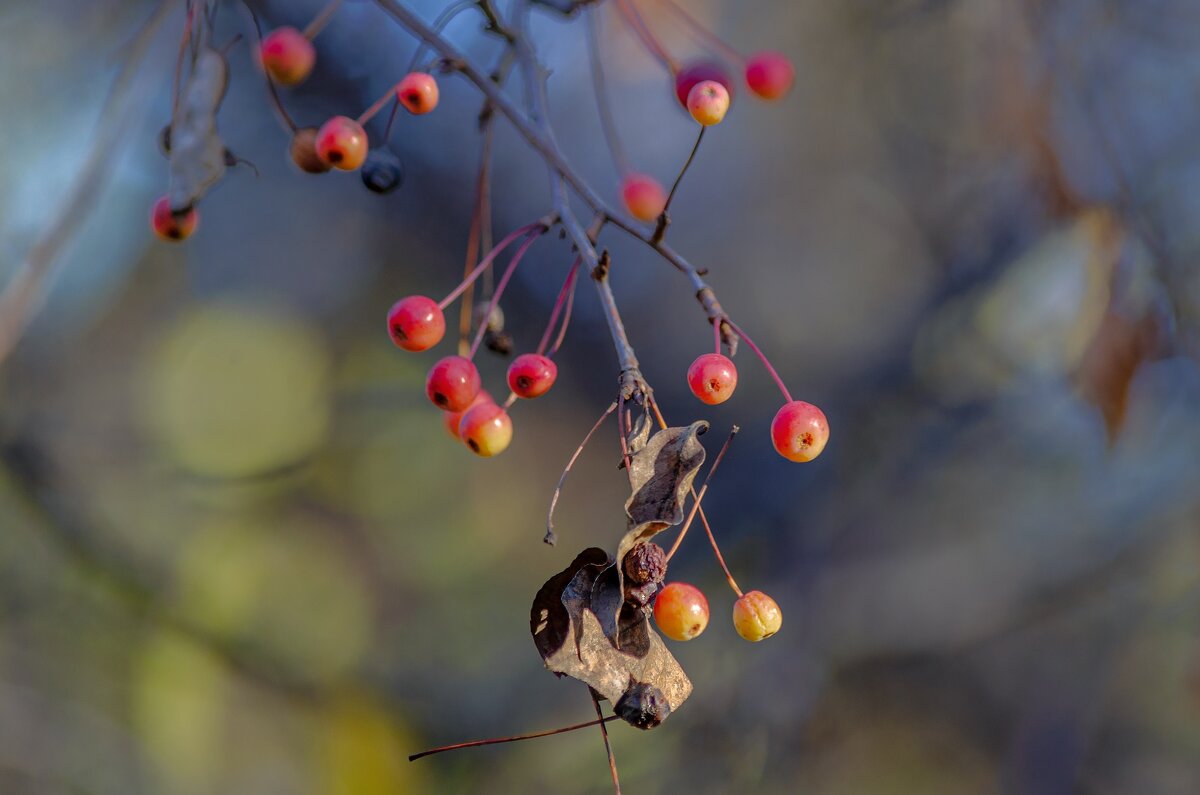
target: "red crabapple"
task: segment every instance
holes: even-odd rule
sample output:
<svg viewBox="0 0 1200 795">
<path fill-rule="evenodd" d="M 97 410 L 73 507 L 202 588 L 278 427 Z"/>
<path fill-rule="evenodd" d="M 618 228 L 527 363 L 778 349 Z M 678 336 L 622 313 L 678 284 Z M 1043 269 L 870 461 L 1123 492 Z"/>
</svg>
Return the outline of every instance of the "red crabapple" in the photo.
<svg viewBox="0 0 1200 795">
<path fill-rule="evenodd" d="M 710 126 L 720 123 L 724 118 L 729 108 L 730 98 L 727 90 L 718 82 L 709 80 L 699 83 L 691 89 L 688 96 L 687 107 L 694 120 L 704 126 Z"/>
<path fill-rule="evenodd" d="M 786 96 L 792 88 L 795 76 L 794 67 L 787 57 L 777 52 L 765 51 L 752 55 L 746 63 L 745 78 L 748 86 L 753 93 L 765 100 L 777 100 Z"/>
<path fill-rule="evenodd" d="M 636 219 L 646 222 L 654 221 L 661 215 L 666 205 L 667 195 L 662 185 L 654 178 L 646 174 L 633 172 L 625 176 L 622 182 L 621 189 L 622 200 L 626 208 Z"/>
<path fill-rule="evenodd" d="M 699 83 L 706 81 L 714 81 L 722 85 L 732 98 L 733 94 L 733 83 L 724 67 L 718 64 L 710 62 L 696 62 L 686 66 L 675 75 L 675 92 L 680 105 L 687 109 L 689 95 L 693 87 Z"/>
<path fill-rule="evenodd" d="M 472 408 L 482 403 L 494 403 L 493 397 L 485 390 L 481 389 L 468 408 L 461 411 L 447 411 L 442 413 L 444 426 L 450 435 L 457 439 L 461 440 L 459 433 L 459 428 L 463 415 Z"/>
<path fill-rule="evenodd" d="M 760 591 L 750 591 L 741 596 L 735 603 L 733 610 L 733 622 L 736 630 L 741 637 L 752 642 L 758 642 L 777 633 L 782 625 L 782 613 L 777 603 L 770 597 Z"/>
<path fill-rule="evenodd" d="M 388 327 L 391 338 L 395 345 L 407 351 L 418 352 L 426 350 L 438 344 L 443 338 L 445 331 L 445 321 L 443 312 L 436 301 L 425 296 L 415 295 L 400 299 L 390 309 L 388 315 Z"/>
<path fill-rule="evenodd" d="M 688 584 L 677 582 L 666 585 L 656 597 L 653 610 L 655 622 L 664 635 L 676 641 L 685 641 L 693 639 L 703 632 L 709 622 L 709 606 L 703 593 L 697 588 Z"/>
<path fill-rule="evenodd" d="M 185 240 L 193 234 L 199 221 L 199 214 L 195 206 L 181 212 L 173 212 L 167 195 L 158 199 L 153 206 L 151 215 L 152 229 L 159 238 L 166 241 L 179 242 Z"/>
<path fill-rule="evenodd" d="M 351 171 L 358 169 L 364 162 L 368 149 L 368 140 L 366 132 L 358 122 L 345 116 L 335 116 L 326 122 L 319 130 L 316 137 L 315 148 L 318 157 L 327 164 L 340 170 Z"/>
<path fill-rule="evenodd" d="M 259 52 L 260 61 L 267 74 L 278 84 L 289 86 L 297 85 L 305 80 L 311 72 L 316 58 L 315 50 L 310 40 L 294 27 L 281 27 L 272 31 L 263 38 Z"/>
<path fill-rule="evenodd" d="M 711 405 L 723 403 L 731 397 L 737 385 L 737 370 L 732 360 L 722 354 L 710 353 L 699 356 L 688 369 L 687 377 L 689 386 L 693 394 L 702 402 Z"/>
<path fill-rule="evenodd" d="M 296 130 L 293 135 L 289 150 L 290 157 L 296 166 L 302 171 L 312 174 L 324 173 L 330 170 L 330 165 L 319 156 L 316 149 L 317 134 L 318 130 L 314 127 L 304 127 Z"/>
<path fill-rule="evenodd" d="M 828 423 L 824 413 L 817 407 L 804 401 L 794 400 L 780 408 L 772 422 L 771 433 L 774 447 L 781 456 L 795 462 L 807 462 L 816 458 L 826 446 L 830 433 Z"/>
<path fill-rule="evenodd" d="M 461 411 L 469 407 L 480 390 L 481 382 L 479 372 L 474 364 L 463 356 L 452 355 L 444 358 L 437 362 L 429 372 L 426 383 L 426 393 L 435 406 L 446 411 Z"/>
<path fill-rule="evenodd" d="M 510 365 L 507 372 L 507 382 L 513 393 L 522 398 L 532 399 L 544 395 L 553 385 L 557 376 L 557 365 L 545 355 L 533 353 L 519 355 Z"/>
<path fill-rule="evenodd" d="M 396 86 L 397 99 L 411 114 L 420 115 L 428 113 L 435 109 L 439 100 L 439 89 L 435 79 L 431 74 L 420 72 L 410 72 Z"/>
<path fill-rule="evenodd" d="M 510 444 L 513 433 L 513 427 L 509 415 L 502 407 L 491 402 L 478 404 L 464 413 L 459 425 L 459 436 L 473 452 L 483 457 L 495 456 L 504 451 Z"/>
</svg>

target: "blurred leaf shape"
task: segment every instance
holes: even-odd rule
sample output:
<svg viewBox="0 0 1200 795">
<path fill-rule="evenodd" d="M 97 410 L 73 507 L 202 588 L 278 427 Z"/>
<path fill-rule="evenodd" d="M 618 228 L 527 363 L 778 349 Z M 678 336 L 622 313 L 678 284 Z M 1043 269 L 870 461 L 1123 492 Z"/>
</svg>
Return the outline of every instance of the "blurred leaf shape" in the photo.
<svg viewBox="0 0 1200 795">
<path fill-rule="evenodd" d="M 193 207 L 208 190 L 221 179 L 226 169 L 225 147 L 217 132 L 216 115 L 228 87 L 228 66 L 222 54 L 208 47 L 201 47 L 192 60 L 191 71 L 181 91 L 178 106 L 171 123 L 169 170 L 170 174 L 169 201 L 172 210 L 181 211 Z"/>
<path fill-rule="evenodd" d="M 206 477 L 251 477 L 301 463 L 325 440 L 330 420 L 330 354 L 315 330 L 292 313 L 209 303 L 187 311 L 168 329 L 150 359 L 147 415 L 151 431 L 176 464 Z"/>
<path fill-rule="evenodd" d="M 240 516 L 213 523 L 200 531 L 184 548 L 178 564 L 177 598 L 186 613 L 211 630 L 266 652 L 287 663 L 288 670 L 319 680 L 329 680 L 343 673 L 361 659 L 371 641 L 373 632 L 372 604 L 359 575 L 341 548 L 316 530 L 278 519 Z"/>
<path fill-rule="evenodd" d="M 1102 323 L 1109 303 L 1111 279 L 1125 238 L 1119 219 L 1105 208 L 1088 208 L 1068 223 L 1047 233 L 1010 265 L 991 283 L 947 303 L 920 328 L 914 350 L 914 364 L 924 380 L 943 399 L 954 402 L 985 398 L 1028 378 L 1063 377 L 1076 370 Z"/>
<path fill-rule="evenodd" d="M 1102 415 L 1110 444 L 1115 440 L 1125 420 L 1131 383 L 1143 363 L 1149 360 L 1158 347 L 1159 323 L 1153 314 L 1147 313 L 1138 318 L 1129 318 L 1114 309 L 1110 308 L 1091 342 L 1075 375 L 1075 382 L 1083 399 L 1095 406 Z"/>
<path fill-rule="evenodd" d="M 187 794 L 216 792 L 217 777 L 220 773 L 229 681 L 228 675 L 220 662 L 203 649 L 180 635 L 163 630 L 151 636 L 137 655 L 132 674 L 133 719 L 147 758 L 159 783 L 151 792 Z"/>
<path fill-rule="evenodd" d="M 404 750 L 417 746 L 409 732 L 403 730 L 383 709 L 361 694 L 348 693 L 339 695 L 328 709 L 320 732 L 319 775 L 321 795 L 400 795 L 430 791 L 421 777 L 422 767 L 408 764 Z"/>
</svg>

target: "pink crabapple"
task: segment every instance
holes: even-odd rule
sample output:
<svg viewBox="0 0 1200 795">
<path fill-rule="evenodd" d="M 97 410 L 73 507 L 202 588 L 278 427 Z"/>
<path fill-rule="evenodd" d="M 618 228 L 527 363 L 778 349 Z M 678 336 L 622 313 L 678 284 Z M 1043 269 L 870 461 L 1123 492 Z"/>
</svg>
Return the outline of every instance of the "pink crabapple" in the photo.
<svg viewBox="0 0 1200 795">
<path fill-rule="evenodd" d="M 387 322 L 390 336 L 395 345 L 410 352 L 420 352 L 433 347 L 443 339 L 445 331 L 445 321 L 443 312 L 436 301 L 425 296 L 415 295 L 400 299 L 389 310 Z"/>
<path fill-rule="evenodd" d="M 626 175 L 621 183 L 621 196 L 626 209 L 637 219 L 644 222 L 652 222 L 661 215 L 666 205 L 667 195 L 662 185 L 654 178 L 646 174 L 634 172 Z"/>
<path fill-rule="evenodd" d="M 710 353 L 699 356 L 688 369 L 687 380 L 692 393 L 702 402 L 709 405 L 716 405 L 724 402 L 732 396 L 737 385 L 738 375 L 733 361 L 720 353 Z"/>
<path fill-rule="evenodd" d="M 680 582 L 674 582 L 665 586 L 655 599 L 653 610 L 655 622 L 664 635 L 676 641 L 688 641 L 698 636 L 706 629 L 709 619 L 709 606 L 706 598 L 700 590 L 692 585 Z"/>
<path fill-rule="evenodd" d="M 433 404 L 444 411 L 463 411 L 469 407 L 481 388 L 481 381 L 479 373 L 473 362 L 462 356 L 452 355 L 442 359 L 435 364 L 428 373 L 426 384 L 426 393 Z"/>
<path fill-rule="evenodd" d="M 158 199 L 153 206 L 151 216 L 152 229 L 160 239 L 172 242 L 182 242 L 193 234 L 199 222 L 199 214 L 195 206 L 181 212 L 173 212 L 167 195 Z"/>
<path fill-rule="evenodd" d="M 500 454 L 509 446 L 513 433 L 513 426 L 507 411 L 493 402 L 483 402 L 469 409 L 463 414 L 458 431 L 459 436 L 474 453 L 483 457 L 490 457 Z"/>
<path fill-rule="evenodd" d="M 510 364 L 507 373 L 507 382 L 513 393 L 522 398 L 531 399 L 544 395 L 554 385 L 557 375 L 557 365 L 546 356 L 535 353 L 527 353 L 519 356 Z"/>
<path fill-rule="evenodd" d="M 687 106 L 689 112 L 695 121 L 704 126 L 710 126 L 718 124 L 723 120 L 730 106 L 730 99 L 728 91 L 718 82 L 709 80 L 698 83 L 691 90 L 688 95 Z"/>
<path fill-rule="evenodd" d="M 331 167 L 346 171 L 352 171 L 360 168 L 366 157 L 368 149 L 368 140 L 366 132 L 358 122 L 345 116 L 335 116 L 327 121 L 319 130 L 316 137 L 315 148 L 318 157 Z"/>
<path fill-rule="evenodd" d="M 738 634 L 747 641 L 756 642 L 763 640 L 777 633 L 782 625 L 782 613 L 777 603 L 763 592 L 755 590 L 746 593 L 736 600 L 733 610 L 733 623 Z"/>
<path fill-rule="evenodd" d="M 707 81 L 715 81 L 725 88 L 732 100 L 733 92 L 733 82 L 725 68 L 717 63 L 702 61 L 689 64 L 676 73 L 674 79 L 676 96 L 681 106 L 686 109 L 688 105 L 688 98 L 692 89 L 699 83 Z"/>
<path fill-rule="evenodd" d="M 259 60 L 264 70 L 275 83 L 287 86 L 294 86 L 304 81 L 311 72 L 316 60 L 316 54 L 312 42 L 294 27 L 281 27 L 272 31 L 263 38 L 259 51 Z"/>
<path fill-rule="evenodd" d="M 772 442 L 777 452 L 786 459 L 795 462 L 808 462 L 818 457 L 827 444 L 830 432 L 828 422 L 822 410 L 806 401 L 794 400 L 781 407 L 772 421 L 771 430 Z"/>
<path fill-rule="evenodd" d="M 494 403 L 494 400 L 490 393 L 485 390 L 481 389 L 468 408 L 461 411 L 446 411 L 442 413 L 442 417 L 444 426 L 450 435 L 461 441 L 459 433 L 459 428 L 463 415 L 472 408 L 482 403 Z"/>
<path fill-rule="evenodd" d="M 436 108 L 439 100 L 439 90 L 437 82 L 432 75 L 422 72 L 410 72 L 396 85 L 396 95 L 401 104 L 411 113 L 415 115 L 422 115 L 430 112 Z"/>
<path fill-rule="evenodd" d="M 748 59 L 745 71 L 745 79 L 750 90 L 762 99 L 773 101 L 781 99 L 789 93 L 794 83 L 795 73 L 793 65 L 787 57 L 778 52 L 764 51 L 755 54 Z"/>
</svg>

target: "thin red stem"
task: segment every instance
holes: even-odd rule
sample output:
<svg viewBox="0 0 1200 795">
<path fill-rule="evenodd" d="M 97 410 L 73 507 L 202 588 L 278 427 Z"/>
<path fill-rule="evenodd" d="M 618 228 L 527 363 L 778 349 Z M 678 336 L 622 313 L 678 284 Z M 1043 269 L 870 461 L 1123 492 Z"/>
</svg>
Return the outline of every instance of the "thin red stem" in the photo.
<svg viewBox="0 0 1200 795">
<path fill-rule="evenodd" d="M 728 44 L 681 6 L 673 0 L 658 0 L 661 4 L 665 6 L 683 21 L 686 26 L 691 29 L 694 35 L 707 45 L 715 53 L 730 60 L 739 65 L 744 65 L 746 58 L 737 50 Z"/>
<path fill-rule="evenodd" d="M 365 125 L 385 107 L 396 95 L 396 87 L 393 85 L 387 92 L 378 99 L 370 106 L 358 117 L 357 121 L 359 125 Z"/>
<path fill-rule="evenodd" d="M 615 0 L 617 7 L 627 23 L 651 55 L 663 65 L 672 75 L 679 71 L 679 64 L 669 53 L 649 28 L 640 14 L 629 0 Z"/>
<path fill-rule="evenodd" d="M 536 350 L 539 355 L 544 353 L 549 343 L 559 317 L 567 300 L 568 295 L 573 295 L 572 288 L 582 261 L 580 257 L 577 257 L 570 268 L 554 304 L 547 326 Z"/>
<path fill-rule="evenodd" d="M 719 318 L 712 323 L 714 331 L 715 352 L 720 355 L 722 348 L 721 323 Z"/>
<path fill-rule="evenodd" d="M 740 327 L 727 317 L 723 321 L 728 324 L 751 349 L 756 354 L 771 377 L 775 382 L 783 395 L 786 402 L 791 403 L 793 399 L 786 386 L 776 370 L 759 347 L 753 341 Z"/>
<path fill-rule="evenodd" d="M 311 41 L 325 28 L 341 4 L 341 0 L 330 0 L 323 10 L 315 17 L 303 31 L 303 35 Z"/>
<path fill-rule="evenodd" d="M 480 165 L 476 183 L 476 189 L 463 274 L 464 280 L 468 278 L 473 268 L 477 265 L 481 243 L 486 201 L 490 180 L 490 162 L 493 126 L 489 117 L 482 122 Z M 469 339 L 472 316 L 472 301 L 474 288 L 472 284 L 468 289 L 460 309 L 458 350 L 460 355 L 465 356 L 469 349 Z"/>
<path fill-rule="evenodd" d="M 589 694 L 593 702 L 599 723 L 608 759 L 615 795 L 621 795 L 620 783 L 614 755 L 609 739 L 607 729 L 604 720 L 604 716 L 600 706 L 599 699 L 594 691 L 589 687 Z"/>
<path fill-rule="evenodd" d="M 608 406 L 585 436 L 569 460 L 554 490 L 547 515 L 547 529 L 543 541 L 550 545 L 555 545 L 556 537 L 553 527 L 553 514 L 567 476 L 591 439 L 608 417 L 619 407 L 615 401 Z"/>
<path fill-rule="evenodd" d="M 435 20 L 432 26 L 434 31 L 440 33 L 451 20 L 459 13 L 471 7 L 476 5 L 476 0 L 461 0 L 443 10 Z M 405 74 L 415 71 L 420 62 L 420 58 L 427 46 L 427 42 L 422 39 L 414 51 Z"/>
<path fill-rule="evenodd" d="M 557 354 L 563 343 L 572 317 L 575 294 L 574 283 L 567 297 L 567 302 L 562 322 L 557 336 L 547 355 L 552 357 Z"/>
<path fill-rule="evenodd" d="M 431 749 L 409 756 L 410 762 L 421 758 L 440 753 L 467 748 L 514 742 L 545 737 L 586 728 L 617 719 L 617 715 L 606 717 L 552 730 L 500 738 L 494 738 L 454 744 Z"/>
<path fill-rule="evenodd" d="M 488 328 L 490 319 L 508 283 L 520 262 L 530 248 L 536 241 L 540 235 L 536 234 L 530 234 L 513 255 L 508 266 L 499 281 L 481 320 L 467 358 L 472 360 Z"/>
<path fill-rule="evenodd" d="M 536 230 L 539 235 L 548 228 L 545 222 L 539 221 L 514 230 L 489 252 L 458 286 L 439 303 L 439 308 L 443 310 L 466 290 L 492 263 L 497 256 L 510 244 L 520 236 L 532 233 Z"/>
<path fill-rule="evenodd" d="M 284 106 L 274 81 L 269 72 L 263 70 L 273 107 L 279 119 L 289 133 L 294 134 L 299 127 Z M 249 14 L 255 30 L 257 46 L 261 47 L 262 37 L 261 23 L 253 8 L 247 3 L 242 4 Z"/>
</svg>

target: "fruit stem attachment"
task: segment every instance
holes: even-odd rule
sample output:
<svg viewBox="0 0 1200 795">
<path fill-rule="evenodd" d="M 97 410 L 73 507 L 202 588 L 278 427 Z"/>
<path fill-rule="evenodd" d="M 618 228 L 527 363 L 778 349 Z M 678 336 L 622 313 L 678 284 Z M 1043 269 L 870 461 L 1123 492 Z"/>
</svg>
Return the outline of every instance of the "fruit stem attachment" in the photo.
<svg viewBox="0 0 1200 795">
<path fill-rule="evenodd" d="M 512 256 L 510 262 L 499 281 L 480 322 L 467 357 L 472 360 L 487 331 L 491 317 L 507 285 L 519 264 L 529 249 L 536 241 L 541 234 L 530 234 Z"/>
<path fill-rule="evenodd" d="M 553 216 L 516 229 L 503 239 L 484 258 L 451 293 L 446 296 L 439 304 L 439 308 L 443 310 L 466 290 L 492 263 L 497 256 L 509 245 L 520 236 L 535 233 L 540 235 L 545 232 L 553 221 Z"/>
<path fill-rule="evenodd" d="M 567 464 L 559 480 L 553 493 L 548 512 L 546 533 L 543 539 L 544 543 L 553 546 L 556 542 L 556 536 L 553 525 L 553 514 L 567 476 L 591 439 L 608 417 L 619 407 L 615 400 L 604 411 L 576 449 Z"/>
<path fill-rule="evenodd" d="M 303 31 L 304 37 L 311 41 L 324 29 L 331 20 L 341 4 L 341 0 L 331 0 L 314 19 L 309 24 Z"/>
<path fill-rule="evenodd" d="M 616 715 L 597 719 L 556 729 L 507 737 L 486 739 L 454 744 L 426 750 L 408 757 L 410 762 L 439 753 L 467 748 L 514 742 L 550 736 L 586 728 L 618 719 Z"/>
<path fill-rule="evenodd" d="M 712 323 L 714 334 L 715 353 L 721 354 L 722 346 L 721 319 L 717 318 Z"/>
<path fill-rule="evenodd" d="M 792 396 L 776 370 L 762 351 L 744 331 L 726 316 L 722 320 L 729 325 L 738 336 L 747 344 L 760 360 L 767 371 L 778 387 L 788 403 L 793 402 Z"/>
<path fill-rule="evenodd" d="M 659 217 L 651 241 L 652 246 L 662 242 L 670 222 L 669 213 L 670 206 L 684 176 L 689 169 L 697 153 L 708 126 L 701 125 L 698 136 L 686 161 L 676 179 L 669 193 L 662 212 Z"/>
<path fill-rule="evenodd" d="M 553 308 L 546 329 L 535 352 L 540 355 L 544 354 L 548 345 L 556 324 L 565 304 L 573 303 L 574 287 L 579 269 L 582 261 L 581 257 L 576 257 L 568 272 Z M 570 309 L 568 308 L 558 340 L 555 344 L 555 352 L 565 333 L 566 326 L 570 318 Z"/>
</svg>

